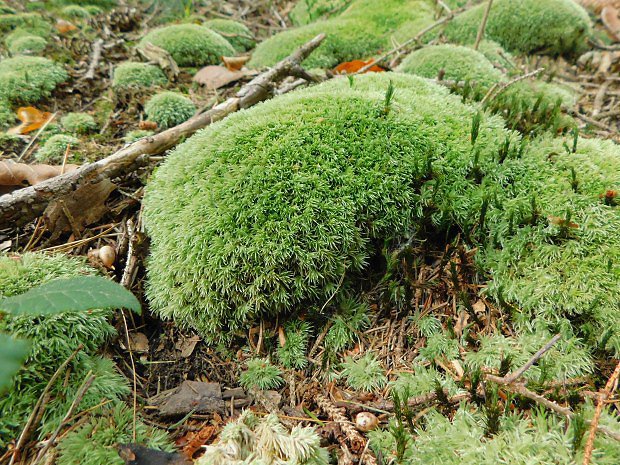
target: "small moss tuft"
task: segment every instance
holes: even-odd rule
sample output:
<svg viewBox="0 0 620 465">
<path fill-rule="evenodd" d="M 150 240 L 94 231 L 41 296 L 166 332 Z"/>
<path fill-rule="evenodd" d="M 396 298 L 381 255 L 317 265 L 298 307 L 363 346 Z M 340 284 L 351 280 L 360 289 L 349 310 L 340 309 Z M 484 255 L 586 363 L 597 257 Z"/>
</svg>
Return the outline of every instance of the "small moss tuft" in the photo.
<svg viewBox="0 0 620 465">
<path fill-rule="evenodd" d="M 71 133 L 78 134 L 86 134 L 93 131 L 97 128 L 97 124 L 92 116 L 86 113 L 69 113 L 60 119 L 61 124 L 63 128 L 67 131 Z"/>
<path fill-rule="evenodd" d="M 253 34 L 244 24 L 236 21 L 224 19 L 212 19 L 203 23 L 203 26 L 214 31 L 226 39 L 233 47 L 238 52 L 244 52 L 253 48 L 256 44 Z"/>
<path fill-rule="evenodd" d="M 271 364 L 268 360 L 255 358 L 247 361 L 247 370 L 242 373 L 239 381 L 241 386 L 248 391 L 257 390 L 267 390 L 277 388 L 283 384 L 283 380 L 281 376 L 282 372 L 279 368 Z"/>
<path fill-rule="evenodd" d="M 39 162 L 49 164 L 58 164 L 62 163 L 68 147 L 70 147 L 69 160 L 73 160 L 75 151 L 79 145 L 79 140 L 75 137 L 63 134 L 57 134 L 50 137 L 39 150 L 35 153 L 34 158 Z"/>
<path fill-rule="evenodd" d="M 114 70 L 112 82 L 112 87 L 116 90 L 128 90 L 148 88 L 166 85 L 168 81 L 164 73 L 159 67 L 145 63 L 135 62 L 125 62 L 118 65 Z"/>
<path fill-rule="evenodd" d="M 351 3 L 351 0 L 299 0 L 290 12 L 289 17 L 294 26 L 302 26 L 311 23 L 320 19 L 325 19 L 340 13 Z"/>
<path fill-rule="evenodd" d="M 143 130 L 137 129 L 139 130 L 128 131 L 130 132 L 126 133 L 123 139 L 126 143 L 131 143 L 136 141 L 142 138 L 150 136 L 154 134 L 154 132 L 149 130 Z"/>
<path fill-rule="evenodd" d="M 200 66 L 219 63 L 222 56 L 231 56 L 235 54 L 235 50 L 227 40 L 217 33 L 205 27 L 193 24 L 179 24 L 156 29 L 150 32 L 141 40 L 140 45 L 151 43 L 168 51 L 172 56 L 179 66 Z"/>
<path fill-rule="evenodd" d="M 87 9 L 81 6 L 77 5 L 69 5 L 62 8 L 61 12 L 62 16 L 67 18 L 74 19 L 86 19 L 91 17 L 91 15 Z"/>
<path fill-rule="evenodd" d="M 18 37 L 12 37 L 10 40 L 7 36 L 6 42 L 8 50 L 14 55 L 38 55 L 45 49 L 47 42 L 44 38 L 34 35 L 27 34 L 21 35 Z"/>
<path fill-rule="evenodd" d="M 49 36 L 52 30 L 52 26 L 40 15 L 36 13 L 22 13 L 18 14 L 4 14 L 0 15 L 0 32 L 8 32 L 20 28 L 26 30 L 32 34 L 44 37 Z"/>
<path fill-rule="evenodd" d="M 196 111 L 196 107 L 190 99 L 183 95 L 175 92 L 163 92 L 152 97 L 145 105 L 145 110 L 148 120 L 156 122 L 161 129 L 166 129 L 181 123 L 192 117 Z"/>
<path fill-rule="evenodd" d="M 46 58 L 40 57 L 18 56 L 0 61 L 0 99 L 7 100 L 12 103 L 25 104 L 37 102 L 42 98 L 50 95 L 57 85 L 66 81 L 68 77 L 66 72 L 62 66 Z"/>
<path fill-rule="evenodd" d="M 486 37 L 499 43 L 508 50 L 523 53 L 544 53 L 552 55 L 570 54 L 581 51 L 586 44 L 586 38 L 591 34 L 592 24 L 587 12 L 573 0 L 496 0 L 493 4 L 485 31 Z M 486 3 L 477 6 L 458 16 L 446 26 L 445 33 L 449 40 L 460 43 L 473 43 L 486 7 Z"/>
</svg>

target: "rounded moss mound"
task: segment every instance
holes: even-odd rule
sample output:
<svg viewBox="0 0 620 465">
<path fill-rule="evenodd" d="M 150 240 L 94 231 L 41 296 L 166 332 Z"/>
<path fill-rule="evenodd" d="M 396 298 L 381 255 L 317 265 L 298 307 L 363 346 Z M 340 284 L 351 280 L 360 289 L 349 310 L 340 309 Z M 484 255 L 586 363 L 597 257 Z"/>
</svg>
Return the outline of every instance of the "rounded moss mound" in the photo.
<svg viewBox="0 0 620 465">
<path fill-rule="evenodd" d="M 86 113 L 69 113 L 61 118 L 61 124 L 65 130 L 72 133 L 79 134 L 86 134 L 93 131 L 97 128 L 97 124 L 92 116 Z"/>
<path fill-rule="evenodd" d="M 69 5 L 61 9 L 62 15 L 67 18 L 74 19 L 88 19 L 91 15 L 87 9 L 81 6 L 77 5 Z"/>
<path fill-rule="evenodd" d="M 32 34 L 44 37 L 49 36 L 52 30 L 52 26 L 41 15 L 34 13 L 22 13 L 18 14 L 4 14 L 0 15 L 0 32 L 6 32 L 20 28 L 26 30 Z"/>
<path fill-rule="evenodd" d="M 127 90 L 147 88 L 166 85 L 168 81 L 162 70 L 156 66 L 138 62 L 126 62 L 118 65 L 114 70 L 112 82 L 112 87 L 116 90 Z"/>
<path fill-rule="evenodd" d="M 39 162 L 49 164 L 58 164 L 62 163 L 67 150 L 69 147 L 69 158 L 70 160 L 74 159 L 74 153 L 79 145 L 79 140 L 75 137 L 63 134 L 57 134 L 50 137 L 44 144 L 35 154 L 35 159 Z"/>
<path fill-rule="evenodd" d="M 203 26 L 214 31 L 226 39 L 233 47 L 238 52 L 243 52 L 252 49 L 256 44 L 252 32 L 243 24 L 236 21 L 224 19 L 212 19 L 203 23 Z"/>
<path fill-rule="evenodd" d="M 455 220 L 470 228 L 477 220 L 471 209 L 479 208 L 482 194 L 466 196 L 468 190 L 488 189 L 467 178 L 471 167 L 471 123 L 477 110 L 462 103 L 446 89 L 416 76 L 385 73 L 356 77 L 352 86 L 343 78 L 279 98 L 235 114 L 192 137 L 174 151 L 149 182 L 144 203 L 146 224 L 152 239 L 152 252 L 148 267 L 148 297 L 154 310 L 166 318 L 174 318 L 179 325 L 195 327 L 211 342 L 231 336 L 229 331 L 243 328 L 257 317 L 295 311 L 297 307 L 323 302 L 334 292 L 345 273 L 353 275 L 364 268 L 380 242 L 404 238 L 426 221 L 438 228 L 449 228 Z M 477 143 L 480 163 L 485 166 L 497 156 L 497 147 L 512 137 L 499 118 L 482 117 Z M 431 178 L 447 179 L 436 184 Z"/>
<path fill-rule="evenodd" d="M 573 0 L 496 0 L 493 4 L 485 31 L 486 37 L 499 43 L 508 50 L 525 53 L 569 54 L 577 52 L 585 46 L 587 37 L 591 33 L 592 25 L 587 12 Z M 460 43 L 473 43 L 487 5 L 481 4 L 458 16 L 446 26 L 445 33 L 449 40 Z"/>
<path fill-rule="evenodd" d="M 196 107 L 190 99 L 178 93 L 172 92 L 163 92 L 152 97 L 145 106 L 145 112 L 149 120 L 157 123 L 160 128 L 165 129 L 181 123 L 192 117 L 196 111 Z"/>
<path fill-rule="evenodd" d="M 294 26 L 300 26 L 308 24 L 317 20 L 335 15 L 343 11 L 351 2 L 351 0 L 299 0 L 289 14 L 289 17 Z"/>
<path fill-rule="evenodd" d="M 229 42 L 217 33 L 205 27 L 193 24 L 183 24 L 164 27 L 150 31 L 139 43 L 143 45 L 149 42 L 168 51 L 179 66 L 200 66 L 219 63 L 222 56 L 231 56 L 235 54 L 235 50 Z"/>
<path fill-rule="evenodd" d="M 67 80 L 68 76 L 63 67 L 46 58 L 40 57 L 18 56 L 0 61 L 0 99 L 7 100 L 13 103 L 34 103 L 42 98 L 50 95 L 57 85 Z"/>
<path fill-rule="evenodd" d="M 97 376 L 80 404 L 80 409 L 87 409 L 107 400 L 117 400 L 129 392 L 126 381 L 118 374 L 110 361 L 94 356 L 98 349 L 115 334 L 115 330 L 107 321 L 113 311 L 94 309 L 86 313 L 67 313 L 47 317 L 13 316 L 4 315 L 0 322 L 0 330 L 16 337 L 29 339 L 31 344 L 29 355 L 22 369 L 14 376 L 7 396 L 0 396 L 0 447 L 4 447 L 21 431 L 51 376 L 81 343 L 84 347 L 67 368 L 67 377 L 63 376 L 52 387 L 40 430 L 41 434 L 50 433 L 59 425 L 75 396 L 75 392 L 83 382 L 90 370 Z M 21 294 L 33 287 L 55 279 L 72 277 L 96 273 L 85 262 L 62 255 L 51 256 L 40 254 L 27 253 L 20 257 L 0 256 L 0 298 Z"/>
<path fill-rule="evenodd" d="M 484 55 L 468 47 L 449 44 L 424 47 L 408 55 L 399 66 L 398 71 L 410 74 L 414 74 L 428 78 L 436 78 L 441 71 L 445 72 L 444 79 L 471 82 L 483 88 L 488 88 L 502 79 L 502 73 L 494 67 Z"/>
<path fill-rule="evenodd" d="M 302 27 L 287 30 L 277 34 L 259 44 L 254 51 L 249 66 L 257 68 L 273 65 L 291 54 L 294 50 L 320 33 L 326 33 L 326 38 L 303 64 L 308 67 L 331 68 L 345 61 L 368 58 L 382 49 L 391 48 L 391 40 L 407 39 L 426 26 L 434 22 L 434 8 L 425 0 L 387 0 L 380 2 L 373 0 L 355 0 L 343 13 L 328 20 L 315 22 Z"/>
<path fill-rule="evenodd" d="M 45 49 L 47 42 L 44 38 L 33 35 L 23 35 L 6 41 L 8 50 L 14 55 L 38 55 Z"/>
</svg>

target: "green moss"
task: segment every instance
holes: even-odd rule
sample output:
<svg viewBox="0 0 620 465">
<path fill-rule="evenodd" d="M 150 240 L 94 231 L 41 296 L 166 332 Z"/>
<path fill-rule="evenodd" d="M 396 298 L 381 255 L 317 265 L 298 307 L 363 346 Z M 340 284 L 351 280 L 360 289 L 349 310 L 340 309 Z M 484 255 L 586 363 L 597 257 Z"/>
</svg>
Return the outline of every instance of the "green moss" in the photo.
<svg viewBox="0 0 620 465">
<path fill-rule="evenodd" d="M 181 123 L 192 117 L 196 111 L 196 107 L 190 99 L 183 95 L 175 92 L 163 92 L 152 97 L 145 105 L 145 110 L 148 120 L 156 122 L 161 129 L 165 129 Z"/>
<path fill-rule="evenodd" d="M 88 19 L 91 15 L 87 9 L 81 6 L 77 5 L 69 5 L 62 8 L 61 12 L 62 16 L 67 18 L 74 19 Z"/>
<path fill-rule="evenodd" d="M 224 19 L 212 19 L 203 23 L 203 26 L 208 28 L 214 31 L 226 39 L 233 47 L 238 52 L 244 52 L 253 48 L 256 44 L 252 32 L 243 24 L 236 21 Z"/>
<path fill-rule="evenodd" d="M 69 161 L 75 161 L 75 153 L 79 148 L 80 141 L 75 137 L 63 134 L 56 134 L 47 139 L 41 148 L 35 153 L 34 157 L 39 163 L 54 164 L 62 164 L 67 148 L 69 148 Z"/>
<path fill-rule="evenodd" d="M 305 26 L 284 31 L 259 44 L 253 54 L 248 66 L 255 67 L 271 66 L 287 56 L 300 46 L 320 33 L 326 33 L 327 37 L 305 62 L 306 67 L 333 67 L 342 62 L 367 58 L 384 48 L 389 48 L 392 39 L 399 40 L 412 37 L 417 32 L 434 21 L 434 8 L 425 0 L 390 0 L 378 3 L 366 0 L 356 0 L 340 15 L 328 20 L 316 22 Z"/>
<path fill-rule="evenodd" d="M 58 448 L 59 453 L 57 465 L 121 465 L 125 462 L 118 455 L 118 445 L 133 443 L 145 445 L 152 449 L 163 450 L 171 452 L 175 450 L 165 432 L 146 425 L 142 421 L 138 420 L 135 426 L 136 435 L 133 437 L 133 410 L 120 403 L 111 408 L 105 407 L 82 426 L 66 435 L 60 442 Z"/>
<path fill-rule="evenodd" d="M 93 356 L 101 345 L 115 334 L 115 330 L 107 321 L 113 312 L 95 309 L 87 313 L 68 313 L 47 317 L 11 316 L 5 315 L 0 321 L 0 329 L 16 337 L 29 339 L 31 343 L 30 353 L 21 371 L 15 376 L 8 396 L 0 397 L 0 447 L 6 446 L 21 430 L 52 374 L 71 354 L 81 343 L 84 347 L 70 364 L 66 375 L 61 376 L 57 383 L 52 387 L 50 400 L 47 404 L 41 427 L 35 428 L 42 434 L 48 433 L 57 426 L 75 397 L 75 392 L 90 370 L 97 376 L 80 405 L 80 409 L 87 409 L 107 399 L 116 400 L 129 392 L 126 381 L 115 371 L 112 362 Z M 64 278 L 95 273 L 83 261 L 60 255 L 52 256 L 28 253 L 18 258 L 0 256 L 0 298 L 21 294 L 33 287 L 58 278 Z"/>
<path fill-rule="evenodd" d="M 484 55 L 493 65 L 506 69 L 511 69 L 516 68 L 514 61 L 513 56 L 508 52 L 497 42 L 490 40 L 482 40 L 479 45 L 478 51 Z"/>
<path fill-rule="evenodd" d="M 7 32 L 19 28 L 26 30 L 32 34 L 44 37 L 49 36 L 52 30 L 52 26 L 40 15 L 36 13 L 21 13 L 19 14 L 0 14 L 0 32 Z"/>
<path fill-rule="evenodd" d="M 52 0 L 52 4 L 53 3 L 58 6 L 64 6 L 77 5 L 86 8 L 90 6 L 95 6 L 100 8 L 109 9 L 113 8 L 119 5 L 119 0 Z"/>
<path fill-rule="evenodd" d="M 523 53 L 544 53 L 554 55 L 575 53 L 582 50 L 592 29 L 592 24 L 586 11 L 573 0 L 497 0 L 493 4 L 485 32 L 486 37 L 499 43 L 508 50 Z M 485 4 L 481 4 L 460 15 L 448 24 L 444 32 L 450 41 L 473 44 L 485 9 Z"/>
<path fill-rule="evenodd" d="M 125 62 L 118 65 L 114 70 L 112 82 L 112 87 L 116 90 L 122 90 L 141 89 L 167 85 L 168 80 L 162 70 L 157 66 L 136 62 Z"/>
<path fill-rule="evenodd" d="M 14 55 L 38 55 L 45 49 L 47 42 L 45 39 L 38 36 L 30 35 L 26 36 L 23 36 L 11 41 L 11 44 L 8 48 L 10 52 Z"/>
<path fill-rule="evenodd" d="M 97 128 L 97 124 L 92 116 L 86 113 L 69 113 L 62 117 L 60 122 L 64 129 L 71 133 L 78 134 L 86 134 L 93 131 Z"/>
<path fill-rule="evenodd" d="M 228 329 L 244 328 L 253 318 L 293 311 L 299 305 L 325 301 L 338 286 L 344 272 L 362 271 L 375 252 L 372 240 L 398 239 L 410 233 L 422 218 L 440 227 L 449 227 L 456 218 L 465 223 L 476 221 L 471 212 L 481 199 L 464 195 L 468 189 L 483 189 L 466 178 L 470 167 L 470 120 L 478 110 L 460 103 L 460 97 L 450 96 L 448 90 L 417 77 L 384 73 L 356 78 L 352 87 L 347 80 L 340 79 L 277 99 L 232 116 L 191 138 L 171 155 L 150 182 L 144 202 L 146 223 L 153 240 L 149 267 L 148 296 L 153 309 L 165 318 L 174 318 L 179 325 L 196 327 L 209 341 L 226 338 Z M 496 157 L 498 145 L 510 136 L 499 119 L 483 118 L 479 142 L 482 160 Z M 424 187 L 430 168 L 450 179 L 449 186 Z M 391 78 L 397 91 L 387 107 L 385 101 Z"/>
<path fill-rule="evenodd" d="M 407 56 L 399 66 L 398 71 L 410 74 L 414 74 L 433 79 L 437 78 L 440 71 L 444 71 L 444 79 L 458 81 L 468 81 L 484 89 L 488 89 L 503 78 L 503 74 L 492 65 L 484 55 L 470 48 L 456 45 L 444 44 L 445 45 L 428 46 L 415 51 Z"/>
<path fill-rule="evenodd" d="M 46 58 L 41 57 L 19 56 L 0 61 L 0 99 L 21 104 L 34 103 L 42 98 L 50 95 L 57 85 L 66 81 L 68 76 L 63 67 Z"/>
<path fill-rule="evenodd" d="M 233 56 L 235 51 L 228 41 L 215 32 L 205 27 L 193 24 L 179 24 L 165 27 L 151 31 L 139 43 L 143 45 L 149 42 L 168 51 L 172 56 L 179 66 L 200 66 L 219 63 L 222 56 Z"/>
<path fill-rule="evenodd" d="M 10 104 L 4 100 L 0 100 L 0 129 L 5 129 L 13 125 L 16 120 L 16 116 L 14 111 L 11 108 Z"/>
<path fill-rule="evenodd" d="M 145 130 L 132 130 L 134 131 L 129 131 L 123 138 L 123 140 L 127 143 L 131 143 L 136 141 L 142 138 L 150 136 L 154 134 L 154 132 L 153 131 Z"/>
<path fill-rule="evenodd" d="M 351 0 L 299 0 L 289 14 L 289 17 L 294 26 L 300 26 L 305 25 L 320 19 L 325 19 L 331 16 L 341 13 L 351 2 Z"/>
</svg>

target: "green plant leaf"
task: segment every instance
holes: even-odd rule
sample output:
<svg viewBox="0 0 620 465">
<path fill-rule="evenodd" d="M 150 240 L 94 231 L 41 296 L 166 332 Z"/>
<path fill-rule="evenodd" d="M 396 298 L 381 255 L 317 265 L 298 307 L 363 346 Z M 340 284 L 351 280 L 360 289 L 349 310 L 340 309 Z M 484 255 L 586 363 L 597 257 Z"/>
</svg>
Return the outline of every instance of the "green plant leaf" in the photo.
<svg viewBox="0 0 620 465">
<path fill-rule="evenodd" d="M 48 315 L 65 312 L 77 312 L 89 310 L 95 308 L 126 308 L 141 313 L 140 303 L 134 295 L 120 285 L 103 277 L 87 276 L 65 279 L 58 279 L 31 289 L 23 294 L 10 297 L 0 301 L 0 309 L 14 315 Z"/>
<path fill-rule="evenodd" d="M 22 362 L 28 354 L 29 348 L 29 344 L 25 341 L 15 339 L 5 334 L 0 333 L 0 392 L 9 385 L 14 374 L 20 369 Z"/>
</svg>

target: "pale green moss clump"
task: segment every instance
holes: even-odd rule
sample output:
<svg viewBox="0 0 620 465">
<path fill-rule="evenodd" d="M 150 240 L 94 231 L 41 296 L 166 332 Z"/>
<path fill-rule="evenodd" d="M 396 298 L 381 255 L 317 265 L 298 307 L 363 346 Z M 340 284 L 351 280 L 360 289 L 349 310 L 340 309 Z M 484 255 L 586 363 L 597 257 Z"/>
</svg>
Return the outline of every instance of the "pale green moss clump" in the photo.
<svg viewBox="0 0 620 465">
<path fill-rule="evenodd" d="M 592 29 L 592 23 L 586 11 L 573 0 L 496 0 L 493 4 L 485 31 L 486 37 L 499 43 L 508 50 L 523 53 L 544 53 L 553 55 L 570 54 L 582 50 Z M 487 5 L 481 4 L 458 16 L 449 23 L 444 32 L 450 41 L 461 43 L 473 43 Z"/>
<path fill-rule="evenodd" d="M 4 100 L 0 100 L 0 129 L 5 129 L 12 125 L 16 119 L 15 112 L 11 108 L 10 104 Z"/>
<path fill-rule="evenodd" d="M 233 56 L 235 51 L 231 44 L 219 34 L 205 27 L 193 24 L 179 24 L 156 29 L 150 32 L 141 40 L 140 45 L 149 43 L 162 48 L 170 53 L 179 66 L 200 66 L 219 63 L 222 56 Z"/>
<path fill-rule="evenodd" d="M 448 80 L 469 82 L 486 90 L 503 78 L 502 72 L 496 69 L 483 54 L 467 47 L 449 44 L 428 46 L 413 52 L 406 57 L 399 66 L 398 71 L 406 73 L 419 75 L 427 78 L 436 79 L 441 71 L 445 73 L 443 78 Z"/>
<path fill-rule="evenodd" d="M 203 26 L 208 28 L 214 31 L 226 39 L 233 47 L 238 52 L 244 52 L 253 48 L 256 44 L 253 34 L 244 24 L 236 21 L 224 19 L 212 19 L 203 23 Z"/>
<path fill-rule="evenodd" d="M 0 99 L 21 104 L 34 103 L 42 98 L 50 95 L 57 85 L 66 81 L 68 77 L 66 72 L 62 66 L 46 58 L 26 56 L 18 56 L 0 61 Z"/>
<path fill-rule="evenodd" d="M 138 130 L 129 131 L 123 138 L 123 140 L 127 143 L 131 143 L 136 141 L 142 138 L 150 136 L 154 134 L 154 132 L 149 130 L 142 130 L 138 129 Z"/>
<path fill-rule="evenodd" d="M 0 32 L 8 32 L 20 28 L 38 36 L 45 37 L 49 36 L 52 30 L 52 26 L 40 15 L 36 13 L 22 13 L 18 14 L 0 14 Z"/>
<path fill-rule="evenodd" d="M 49 164 L 58 164 L 62 163 L 67 150 L 69 147 L 69 160 L 74 160 L 75 151 L 79 148 L 79 140 L 75 137 L 63 134 L 57 134 L 50 137 L 35 154 L 34 157 L 38 162 Z"/>
<path fill-rule="evenodd" d="M 69 5 L 62 8 L 61 13 L 64 17 L 72 19 L 85 19 L 90 18 L 91 14 L 87 9 L 81 6 L 77 5 Z"/>
<path fill-rule="evenodd" d="M 39 55 L 45 48 L 48 42 L 44 38 L 27 33 L 25 34 L 21 34 L 17 37 L 13 36 L 9 40 L 9 36 L 5 41 L 8 49 L 13 55 Z"/>
<path fill-rule="evenodd" d="M 405 40 L 434 21 L 434 7 L 424 0 L 388 0 L 381 2 L 370 0 L 354 0 L 348 8 L 341 14 L 324 21 L 320 21 L 301 27 L 287 30 L 277 34 L 259 44 L 253 54 L 249 66 L 256 68 L 273 65 L 290 54 L 297 48 L 323 31 L 327 36 L 323 43 L 310 56 L 304 64 L 309 67 L 333 67 L 342 62 L 358 59 L 366 59 L 382 49 L 391 47 L 391 40 Z"/>
<path fill-rule="evenodd" d="M 115 335 L 115 330 L 107 321 L 113 311 L 93 309 L 87 313 L 67 313 L 46 317 L 14 316 L 4 315 L 0 322 L 0 330 L 16 337 L 29 339 L 31 344 L 30 353 L 22 368 L 13 379 L 11 388 L 6 391 L 8 395 L 0 397 L 0 448 L 5 446 L 19 434 L 53 373 L 82 343 L 83 348 L 69 365 L 65 374 L 52 387 L 39 432 L 43 435 L 52 431 L 57 427 L 75 397 L 75 393 L 91 369 L 96 378 L 80 404 L 80 410 L 85 410 L 107 400 L 115 401 L 129 393 L 129 387 L 123 377 L 116 372 L 112 362 L 94 355 L 103 344 Z M 52 256 L 28 253 L 20 257 L 0 256 L 0 297 L 7 297 L 24 293 L 32 287 L 60 278 L 65 278 L 96 273 L 84 261 L 60 255 Z"/>
<path fill-rule="evenodd" d="M 299 0 L 289 14 L 289 17 L 294 26 L 300 26 L 305 25 L 320 19 L 325 19 L 329 17 L 340 13 L 350 4 L 352 0 Z"/>
<path fill-rule="evenodd" d="M 374 252 L 373 240 L 393 240 L 407 235 L 424 216 L 439 228 L 450 227 L 457 217 L 467 228 L 476 223 L 475 207 L 481 205 L 479 196 L 467 196 L 468 190 L 490 189 L 467 178 L 471 162 L 470 122 L 477 110 L 462 103 L 446 89 L 414 76 L 384 73 L 356 78 L 352 87 L 347 80 L 338 80 L 278 98 L 234 115 L 202 131 L 177 148 L 156 173 L 148 186 L 144 203 L 146 225 L 152 237 L 152 252 L 148 268 L 148 297 L 154 311 L 166 318 L 174 318 L 179 325 L 196 327 L 210 342 L 227 338 L 235 330 L 246 327 L 254 318 L 294 311 L 298 305 L 325 301 L 336 289 L 345 271 L 354 273 L 365 268 Z M 514 136 L 504 130 L 500 118 L 484 118 L 481 122 L 479 141 L 480 162 L 484 165 L 497 156 L 497 147 Z M 450 179 L 434 189 L 424 183 L 432 170 L 435 176 Z M 386 99 L 391 79 L 397 91 L 386 104 Z"/>
<path fill-rule="evenodd" d="M 175 92 L 163 92 L 152 97 L 145 105 L 145 112 L 149 121 L 153 121 L 157 123 L 160 129 L 165 129 L 177 125 L 187 120 L 193 116 L 196 111 L 196 107 L 190 99 L 183 95 Z"/>
<path fill-rule="evenodd" d="M 168 81 L 164 73 L 159 67 L 145 63 L 135 62 L 125 62 L 118 65 L 114 70 L 112 82 L 112 87 L 116 90 L 135 90 L 167 85 Z"/>
<path fill-rule="evenodd" d="M 92 116 L 86 113 L 69 113 L 61 118 L 61 124 L 63 128 L 67 131 L 71 133 L 78 134 L 86 134 L 93 131 L 97 128 L 97 124 Z"/>
</svg>

